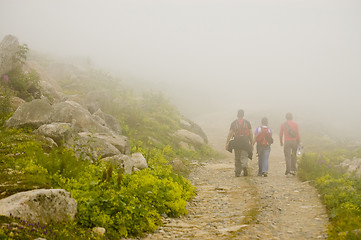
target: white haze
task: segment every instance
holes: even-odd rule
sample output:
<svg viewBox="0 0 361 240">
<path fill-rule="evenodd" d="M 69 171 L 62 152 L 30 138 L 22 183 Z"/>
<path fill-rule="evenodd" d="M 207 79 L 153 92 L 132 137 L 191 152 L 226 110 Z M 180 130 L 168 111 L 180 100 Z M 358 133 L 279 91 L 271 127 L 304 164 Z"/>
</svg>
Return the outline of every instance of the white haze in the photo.
<svg viewBox="0 0 361 240">
<path fill-rule="evenodd" d="M 0 39 L 9 33 L 17 36 L 21 43 L 27 43 L 31 49 L 50 54 L 90 57 L 99 67 L 113 74 L 122 76 L 124 80 L 163 91 L 185 113 L 195 118 L 206 115 L 211 116 L 210 121 L 218 114 L 231 114 L 230 118 L 234 118 L 239 107 L 245 109 L 246 113 L 258 115 L 279 115 L 281 121 L 287 111 L 293 112 L 296 120 L 321 122 L 322 127 L 327 124 L 345 135 L 356 135 L 361 132 L 358 126 L 361 118 L 360 104 L 361 72 L 361 0 L 240 0 L 235 1 L 221 0 L 166 0 L 162 1 L 128 0 L 102 0 L 0 0 Z"/>
</svg>

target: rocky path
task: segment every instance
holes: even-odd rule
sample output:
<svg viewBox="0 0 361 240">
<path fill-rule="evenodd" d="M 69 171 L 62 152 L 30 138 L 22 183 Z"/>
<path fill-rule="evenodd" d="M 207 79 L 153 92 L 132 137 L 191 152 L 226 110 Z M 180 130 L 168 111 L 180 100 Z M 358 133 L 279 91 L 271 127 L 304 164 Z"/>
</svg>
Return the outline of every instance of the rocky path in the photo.
<svg viewBox="0 0 361 240">
<path fill-rule="evenodd" d="M 296 177 L 288 177 L 284 176 L 285 165 L 281 147 L 276 144 L 272 149 L 269 163 L 270 167 L 268 177 L 257 177 L 257 160 L 253 159 L 250 163 L 250 176 L 234 178 L 234 164 L 233 155 L 228 154 L 226 159 L 209 161 L 195 166 L 190 178 L 198 190 L 195 199 L 188 206 L 189 215 L 176 219 L 164 219 L 164 225 L 157 232 L 149 235 L 143 239 L 278 239 L 327 239 L 326 231 L 328 222 L 326 211 L 320 200 L 316 190 L 307 183 L 300 182 Z"/>
</svg>

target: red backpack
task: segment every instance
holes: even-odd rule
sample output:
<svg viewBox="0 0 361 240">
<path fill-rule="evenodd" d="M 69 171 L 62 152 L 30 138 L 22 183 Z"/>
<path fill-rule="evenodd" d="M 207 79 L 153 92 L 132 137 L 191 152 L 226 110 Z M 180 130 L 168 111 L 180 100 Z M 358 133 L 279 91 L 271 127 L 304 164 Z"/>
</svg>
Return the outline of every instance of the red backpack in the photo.
<svg viewBox="0 0 361 240">
<path fill-rule="evenodd" d="M 261 131 L 256 137 L 256 141 L 258 145 L 267 146 L 272 144 L 273 143 L 273 139 L 269 130 L 267 127 L 261 127 Z"/>
</svg>

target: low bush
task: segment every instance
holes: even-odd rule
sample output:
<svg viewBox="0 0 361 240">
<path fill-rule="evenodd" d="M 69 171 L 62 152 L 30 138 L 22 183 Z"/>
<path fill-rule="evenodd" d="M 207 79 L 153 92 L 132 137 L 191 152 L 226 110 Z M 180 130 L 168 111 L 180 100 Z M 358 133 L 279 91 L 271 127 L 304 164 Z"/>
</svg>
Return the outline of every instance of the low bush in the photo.
<svg viewBox="0 0 361 240">
<path fill-rule="evenodd" d="M 311 181 L 320 193 L 324 204 L 325 204 L 328 211 L 331 224 L 329 227 L 329 239 L 361 239 L 361 180 L 353 174 L 347 173 L 339 166 L 339 163 L 346 159 L 358 154 L 360 149 L 353 150 L 355 151 L 341 150 L 324 153 L 306 153 L 303 155 L 299 164 L 299 170 L 298 174 L 301 179 L 305 181 Z"/>
<path fill-rule="evenodd" d="M 62 188 L 70 192 L 78 204 L 78 211 L 75 223 L 52 224 L 54 235 L 46 235 L 47 239 L 76 239 L 84 235 L 88 239 L 95 239 L 99 238 L 87 230 L 93 227 L 103 227 L 107 230 L 105 236 L 111 239 L 129 236 L 137 236 L 156 230 L 162 223 L 161 216 L 177 217 L 186 214 L 186 203 L 195 195 L 195 190 L 188 180 L 181 176 L 174 173 L 167 157 L 174 156 L 173 150 L 168 146 L 163 149 L 153 149 L 148 154 L 148 160 L 149 168 L 126 176 L 121 169 L 103 162 L 93 164 L 76 158 L 73 151 L 62 147 L 54 149 L 47 153 L 43 151 L 43 143 L 41 139 L 23 130 L 7 130 L 1 129 L 0 136 L 2 138 L 0 159 L 1 175 L 1 196 L 5 197 L 17 192 L 39 188 Z M 0 231 L 0 235 L 5 234 L 12 239 L 31 239 L 35 236 L 45 237 L 42 232 L 25 233 L 24 230 L 32 230 L 25 226 L 15 227 L 14 223 L 20 219 L 10 219 L 0 221 L 4 228 Z M 144 153 L 143 147 L 137 149 Z"/>
<path fill-rule="evenodd" d="M 115 167 L 103 163 L 98 166 L 92 165 L 88 167 L 86 172 L 78 179 L 60 178 L 60 186 L 70 191 L 78 203 L 78 224 L 87 228 L 98 226 L 106 228 L 111 237 L 122 237 L 142 235 L 145 232 L 151 232 L 158 228 L 161 224 L 161 216 L 166 215 L 172 217 L 176 217 L 186 214 L 185 208 L 187 201 L 193 197 L 195 190 L 188 180 L 181 176 L 177 175 L 172 172 L 171 166 L 164 164 L 157 165 L 153 163 L 162 163 L 164 155 L 162 153 L 158 153 L 155 158 L 150 160 L 150 168 L 136 172 L 130 175 L 125 175 Z"/>
</svg>

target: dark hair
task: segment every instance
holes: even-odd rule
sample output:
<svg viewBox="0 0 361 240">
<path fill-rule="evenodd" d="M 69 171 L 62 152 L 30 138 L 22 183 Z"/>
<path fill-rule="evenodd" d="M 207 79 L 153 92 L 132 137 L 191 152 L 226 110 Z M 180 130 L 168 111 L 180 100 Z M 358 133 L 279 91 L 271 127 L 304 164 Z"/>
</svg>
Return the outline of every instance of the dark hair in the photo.
<svg viewBox="0 0 361 240">
<path fill-rule="evenodd" d="M 289 112 L 285 114 L 287 115 L 285 116 L 287 120 L 292 120 L 293 118 L 293 117 L 292 113 Z"/>
<path fill-rule="evenodd" d="M 244 117 L 244 110 L 240 109 L 239 111 L 238 109 L 237 117 Z"/>
<path fill-rule="evenodd" d="M 268 126 L 268 121 L 267 117 L 263 117 L 261 120 L 261 124 L 267 126 Z"/>
</svg>

